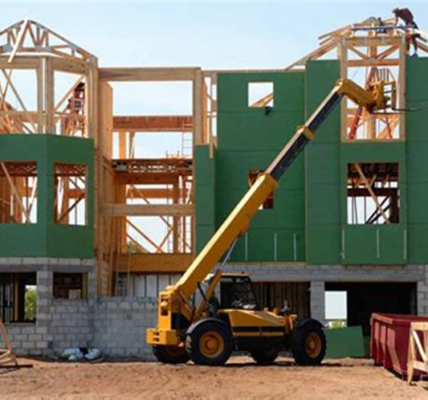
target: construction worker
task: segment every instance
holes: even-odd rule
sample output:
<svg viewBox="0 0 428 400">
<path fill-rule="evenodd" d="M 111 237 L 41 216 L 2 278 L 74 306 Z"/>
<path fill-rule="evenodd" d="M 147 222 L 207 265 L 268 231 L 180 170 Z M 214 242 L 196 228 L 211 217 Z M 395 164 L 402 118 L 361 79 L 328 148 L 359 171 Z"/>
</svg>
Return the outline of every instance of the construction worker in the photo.
<svg viewBox="0 0 428 400">
<path fill-rule="evenodd" d="M 395 16 L 395 23 L 397 26 L 400 19 L 405 23 L 406 29 L 407 49 L 409 52 L 410 44 L 413 44 L 414 52 L 413 56 L 417 56 L 418 47 L 417 38 L 421 37 L 420 33 L 415 33 L 414 30 L 419 28 L 415 21 L 412 12 L 407 8 L 396 8 L 392 11 Z"/>
</svg>

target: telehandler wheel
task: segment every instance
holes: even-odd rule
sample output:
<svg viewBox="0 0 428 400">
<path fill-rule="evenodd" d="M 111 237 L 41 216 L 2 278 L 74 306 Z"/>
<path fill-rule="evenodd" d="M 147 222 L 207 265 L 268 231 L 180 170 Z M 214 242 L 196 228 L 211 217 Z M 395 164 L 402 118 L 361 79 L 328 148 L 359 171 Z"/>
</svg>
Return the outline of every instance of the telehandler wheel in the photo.
<svg viewBox="0 0 428 400">
<path fill-rule="evenodd" d="M 186 339 L 186 350 L 191 360 L 196 364 L 202 365 L 217 366 L 225 364 L 229 358 L 233 350 L 233 340 L 229 330 L 221 321 L 216 321 L 210 318 L 210 320 L 199 322 L 193 327 L 189 327 L 189 332 Z"/>
<path fill-rule="evenodd" d="M 306 319 L 301 322 L 294 330 L 292 338 L 291 348 L 295 360 L 298 365 L 306 366 L 311 365 L 319 365 L 324 358 L 326 351 L 326 340 L 322 325 L 317 321 L 313 319 Z"/>
<path fill-rule="evenodd" d="M 278 357 L 279 351 L 278 349 L 274 348 L 274 349 L 262 351 L 253 351 L 250 353 L 255 362 L 260 365 L 268 365 L 273 364 L 276 358 Z"/>
<path fill-rule="evenodd" d="M 186 352 L 184 348 L 176 346 L 153 346 L 153 352 L 157 360 L 160 362 L 168 364 L 176 364 L 185 363 L 189 361 L 189 357 Z"/>
</svg>

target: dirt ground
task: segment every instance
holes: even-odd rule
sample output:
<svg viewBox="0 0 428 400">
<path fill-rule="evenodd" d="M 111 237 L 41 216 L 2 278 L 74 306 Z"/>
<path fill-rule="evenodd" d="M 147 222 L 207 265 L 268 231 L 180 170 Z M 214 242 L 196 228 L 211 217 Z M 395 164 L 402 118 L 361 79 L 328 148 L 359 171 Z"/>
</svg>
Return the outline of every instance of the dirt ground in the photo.
<svg viewBox="0 0 428 400">
<path fill-rule="evenodd" d="M 201 367 L 190 364 L 179 366 L 161 365 L 156 363 L 124 362 L 105 362 L 97 364 L 76 364 L 28 360 L 20 361 L 34 363 L 34 368 L 15 370 L 0 370 L 0 399 L 136 399 L 282 399 L 397 399 L 428 399 L 428 382 L 424 381 L 411 386 L 394 375 L 379 367 L 374 367 L 370 360 L 327 360 L 323 366 L 306 368 L 294 366 L 289 359 L 281 358 L 275 366 L 256 366 L 248 357 L 233 357 L 225 367 Z"/>
</svg>

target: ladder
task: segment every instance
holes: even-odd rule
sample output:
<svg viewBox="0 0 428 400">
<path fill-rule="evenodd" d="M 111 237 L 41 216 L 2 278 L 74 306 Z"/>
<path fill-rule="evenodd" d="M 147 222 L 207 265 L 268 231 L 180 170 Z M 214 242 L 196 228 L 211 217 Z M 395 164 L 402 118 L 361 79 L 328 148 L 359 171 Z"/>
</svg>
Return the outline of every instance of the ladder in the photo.
<svg viewBox="0 0 428 400">
<path fill-rule="evenodd" d="M 118 241 L 117 252 L 116 267 L 115 292 L 115 296 L 122 297 L 131 296 L 132 294 L 131 264 L 131 257 L 129 249 L 123 254 L 125 258 L 121 260 L 121 244 L 119 239 Z M 121 271 L 128 271 L 125 273 Z"/>
<path fill-rule="evenodd" d="M 193 132 L 184 131 L 183 133 L 182 131 L 181 142 L 181 155 L 183 158 L 190 159 L 193 157 Z"/>
</svg>

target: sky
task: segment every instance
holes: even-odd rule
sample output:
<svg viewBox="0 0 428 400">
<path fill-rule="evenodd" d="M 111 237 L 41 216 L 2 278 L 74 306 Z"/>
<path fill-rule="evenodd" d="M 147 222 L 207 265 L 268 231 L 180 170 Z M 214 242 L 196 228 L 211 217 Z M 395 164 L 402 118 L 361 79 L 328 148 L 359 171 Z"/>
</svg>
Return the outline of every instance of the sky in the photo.
<svg viewBox="0 0 428 400">
<path fill-rule="evenodd" d="M 413 11 L 421 28 L 428 27 L 428 3 L 423 1 L 401 3 L 397 1 L 289 1 L 198 1 L 190 2 L 168 1 L 112 1 L 104 2 L 92 0 L 68 2 L 59 0 L 49 1 L 16 0 L 10 3 L 2 1 L 3 11 L 0 16 L 0 27 L 4 27 L 27 17 L 46 25 L 96 55 L 101 66 L 200 66 L 207 69 L 228 68 L 281 68 L 316 48 L 318 36 L 342 26 L 374 16 L 390 17 L 392 8 L 406 6 Z"/>
<path fill-rule="evenodd" d="M 197 66 L 207 69 L 267 69 L 284 67 L 318 47 L 318 36 L 346 25 L 363 20 L 372 16 L 386 18 L 392 17 L 391 10 L 396 7 L 410 7 L 420 28 L 428 30 L 428 1 L 420 1 L 334 1 L 194 1 L 190 2 L 170 1 L 98 1 L 94 0 L 78 1 L 48 1 L 16 0 L 12 2 L 2 1 L 2 12 L 0 16 L 0 30 L 26 17 L 35 20 L 47 26 L 97 56 L 101 67 L 164 66 Z M 160 89 L 157 97 L 143 98 L 140 92 L 125 85 L 116 88 L 115 113 L 126 114 L 152 114 L 156 113 L 189 114 L 191 109 L 191 87 L 177 87 L 170 89 Z M 164 149 L 166 141 L 162 139 L 148 142 L 140 146 L 141 156 L 152 155 Z M 169 144 L 171 149 L 179 146 L 176 136 Z M 328 313 L 344 315 L 343 304 L 341 310 L 334 309 Z M 145 93 L 151 94 L 151 89 L 146 87 Z M 329 300 L 328 304 L 339 303 Z M 184 101 L 176 101 L 177 97 Z"/>
</svg>

